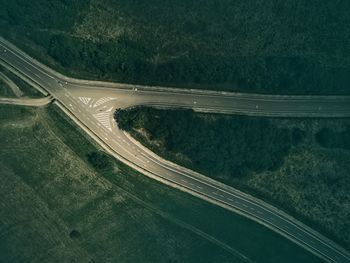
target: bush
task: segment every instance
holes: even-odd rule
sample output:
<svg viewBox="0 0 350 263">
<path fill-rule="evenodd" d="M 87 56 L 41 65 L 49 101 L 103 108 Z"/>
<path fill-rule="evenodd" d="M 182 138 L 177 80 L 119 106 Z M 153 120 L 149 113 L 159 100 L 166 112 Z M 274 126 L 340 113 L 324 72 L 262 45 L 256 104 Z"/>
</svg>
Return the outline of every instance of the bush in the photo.
<svg viewBox="0 0 350 263">
<path fill-rule="evenodd" d="M 81 236 L 80 232 L 76 230 L 72 230 L 69 235 L 71 237 L 69 238 L 75 239 L 79 238 Z"/>
<path fill-rule="evenodd" d="M 209 115 L 195 113 L 190 110 L 170 110 L 166 111 L 143 107 L 126 110 L 119 110 L 118 115 L 118 124 L 120 128 L 135 134 L 135 129 L 145 129 L 150 140 L 161 142 L 162 147 L 156 147 L 137 135 L 142 142 L 156 152 L 173 160 L 208 175 L 228 178 L 233 177 L 245 176 L 251 171 L 259 172 L 260 171 L 277 169 L 283 162 L 285 156 L 293 144 L 297 144 L 303 140 L 304 133 L 298 129 L 293 130 L 277 128 L 267 118 L 260 118 L 236 116 L 216 116 L 209 120 Z M 191 163 L 176 159 L 177 152 L 188 158 Z"/>
<path fill-rule="evenodd" d="M 350 126 L 348 126 L 347 129 L 341 132 L 336 132 L 327 128 L 324 128 L 315 134 L 315 138 L 319 145 L 326 148 L 340 148 L 349 150 L 350 148 Z"/>
<path fill-rule="evenodd" d="M 153 0 L 149 2 L 124 0 L 91 1 L 77 0 L 31 0 L 3 1 L 0 16 L 0 29 L 4 36 L 12 35 L 20 46 L 31 46 L 30 40 L 42 47 L 57 63 L 52 63 L 53 66 L 61 65 L 60 70 L 79 77 L 106 79 L 130 83 L 194 87 L 209 89 L 267 93 L 324 94 L 350 94 L 350 62 L 348 48 L 350 41 L 348 1 L 325 1 L 314 4 L 304 1 L 287 0 L 245 1 L 221 0 L 219 5 L 216 0 L 196 1 Z M 102 33 L 104 27 L 117 34 L 110 36 Z M 43 58 L 43 52 L 34 47 L 35 56 Z M 51 59 L 46 56 L 46 63 L 51 63 Z M 83 33 L 77 32 L 77 28 L 83 28 Z"/>
<path fill-rule="evenodd" d="M 92 152 L 88 154 L 87 155 L 87 159 L 90 164 L 95 168 L 99 169 L 100 170 L 104 170 L 110 168 L 111 163 L 110 165 L 109 157 L 105 154 L 101 152 Z"/>
</svg>

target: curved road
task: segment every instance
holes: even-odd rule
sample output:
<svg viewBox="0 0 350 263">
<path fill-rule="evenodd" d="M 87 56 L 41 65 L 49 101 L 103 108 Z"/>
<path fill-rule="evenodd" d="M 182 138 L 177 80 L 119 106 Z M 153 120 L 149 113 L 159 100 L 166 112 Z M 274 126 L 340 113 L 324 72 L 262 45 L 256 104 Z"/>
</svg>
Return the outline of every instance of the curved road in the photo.
<svg viewBox="0 0 350 263">
<path fill-rule="evenodd" d="M 228 93 L 193 90 L 187 90 L 149 87 L 73 79 L 64 76 L 48 68 L 27 55 L 0 37 L 0 62 L 26 80 L 43 89 L 52 96 L 63 110 L 109 152 L 125 163 L 146 175 L 228 209 L 239 213 L 256 221 L 283 235 L 328 262 L 350 262 L 350 256 L 348 252 L 330 240 L 276 208 L 251 196 L 192 171 L 169 162 L 160 158 L 141 145 L 117 127 L 113 118 L 114 109 L 130 107 L 138 105 L 150 105 L 164 108 L 171 107 L 193 108 L 199 111 L 234 113 L 262 116 L 325 117 L 350 117 L 350 97 L 344 96 L 280 96 Z"/>
</svg>

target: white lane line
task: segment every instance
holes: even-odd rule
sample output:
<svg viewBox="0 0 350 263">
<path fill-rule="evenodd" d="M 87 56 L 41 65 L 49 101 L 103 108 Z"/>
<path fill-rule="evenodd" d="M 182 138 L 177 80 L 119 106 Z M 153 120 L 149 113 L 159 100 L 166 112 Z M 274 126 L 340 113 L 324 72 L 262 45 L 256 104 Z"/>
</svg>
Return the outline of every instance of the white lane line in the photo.
<svg viewBox="0 0 350 263">
<path fill-rule="evenodd" d="M 188 183 L 186 180 L 180 179 L 182 182 L 187 183 Z"/>
<path fill-rule="evenodd" d="M 202 189 L 204 189 L 200 186 L 196 186 L 197 188 Z"/>
<path fill-rule="evenodd" d="M 303 235 L 298 232 L 295 234 L 299 236 L 299 237 L 303 237 Z"/>
<path fill-rule="evenodd" d="M 140 158 L 136 156 L 134 157 L 144 164 L 145 167 L 147 167 L 146 162 Z"/>
</svg>

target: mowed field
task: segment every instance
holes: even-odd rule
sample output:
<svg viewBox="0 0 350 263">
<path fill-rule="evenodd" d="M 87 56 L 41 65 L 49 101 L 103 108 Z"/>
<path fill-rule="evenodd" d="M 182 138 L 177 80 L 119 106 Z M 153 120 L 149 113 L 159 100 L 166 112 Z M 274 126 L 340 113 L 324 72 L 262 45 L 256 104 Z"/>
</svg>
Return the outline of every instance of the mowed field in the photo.
<svg viewBox="0 0 350 263">
<path fill-rule="evenodd" d="M 0 168 L 1 173 L 0 196 L 0 262 L 252 262 L 320 262 L 317 258 L 285 239 L 260 225 L 191 196 L 160 184 L 137 173 L 106 155 L 95 145 L 53 105 L 43 108 L 30 108 L 0 105 Z M 89 157 L 95 152 L 103 161 L 101 166 Z"/>
</svg>

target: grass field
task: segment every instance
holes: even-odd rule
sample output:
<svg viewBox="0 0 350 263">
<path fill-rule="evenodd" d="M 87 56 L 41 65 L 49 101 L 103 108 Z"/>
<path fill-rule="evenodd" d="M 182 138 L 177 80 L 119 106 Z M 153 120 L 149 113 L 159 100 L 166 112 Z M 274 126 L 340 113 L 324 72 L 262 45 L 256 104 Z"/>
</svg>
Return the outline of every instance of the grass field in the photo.
<svg viewBox="0 0 350 263">
<path fill-rule="evenodd" d="M 15 95 L 12 91 L 10 87 L 0 78 L 0 96 L 3 97 L 15 97 Z"/>
<path fill-rule="evenodd" d="M 36 98 L 43 97 L 43 94 L 42 94 L 38 91 L 32 87 L 13 73 L 1 65 L 0 66 L 0 72 L 2 73 L 16 84 L 20 89 L 22 93 L 22 96 L 27 97 Z M 9 87 L 0 79 L 0 83 L 1 87 L 0 94 L 5 97 L 15 97 L 15 95 Z"/>
<path fill-rule="evenodd" d="M 229 116 L 210 114 L 201 114 L 188 110 L 160 110 L 144 107 L 118 112 L 118 126 L 128 131 L 138 140 L 153 151 L 165 158 L 259 197 L 283 209 L 347 247 L 350 248 L 350 211 L 349 207 L 350 199 L 350 162 L 350 119 L 277 119 L 240 116 Z"/>
<path fill-rule="evenodd" d="M 53 105 L 45 108 L 30 108 L 11 106 L 0 106 L 0 160 L 2 182 L 0 188 L 0 262 L 176 262 L 244 262 L 239 255 L 243 254 L 254 262 L 318 262 L 320 261 L 302 249 L 267 229 L 255 223 L 184 193 L 169 188 L 139 174 L 106 155 L 95 145 Z M 94 168 L 93 164 L 89 164 L 87 156 L 96 151 L 106 159 L 105 167 Z"/>
<path fill-rule="evenodd" d="M 348 1 L 320 2 L 316 4 L 306 1 L 287 0 L 283 1 L 268 0 L 263 2 L 255 0 L 241 1 L 223 0 L 219 3 L 213 0 L 197 1 L 153 0 L 148 2 L 123 0 L 52 0 L 49 4 L 42 0 L 25 1 L 21 0 L 11 1 L 1 0 L 2 8 L 0 12 L 0 29 L 1 34 L 37 58 L 66 74 L 82 78 L 113 80 L 122 82 L 237 91 L 269 93 L 320 94 L 350 94 L 350 59 L 348 47 L 350 42 Z"/>
</svg>

